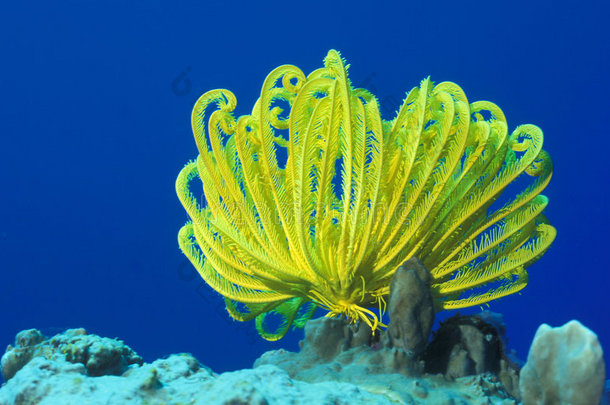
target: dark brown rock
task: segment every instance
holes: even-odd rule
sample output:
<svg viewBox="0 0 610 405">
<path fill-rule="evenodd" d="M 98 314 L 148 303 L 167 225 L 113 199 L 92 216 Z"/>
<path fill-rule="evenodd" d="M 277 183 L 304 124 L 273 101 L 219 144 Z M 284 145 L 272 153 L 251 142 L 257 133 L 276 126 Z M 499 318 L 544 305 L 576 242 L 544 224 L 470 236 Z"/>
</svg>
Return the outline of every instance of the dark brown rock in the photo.
<svg viewBox="0 0 610 405">
<path fill-rule="evenodd" d="M 471 375 L 479 375 L 485 373 L 490 373 L 496 376 L 504 386 L 507 392 L 515 398 L 519 397 L 518 377 L 520 368 L 509 357 L 506 352 L 503 336 L 505 329 L 501 315 L 485 311 L 480 314 L 472 316 L 456 315 L 443 322 L 427 348 L 424 357 L 426 372 L 433 374 L 441 373 L 450 378 L 458 378 Z"/>
<path fill-rule="evenodd" d="M 440 328 L 435 334 L 425 353 L 426 371 L 432 373 L 442 373 L 454 378 L 487 372 L 497 374 L 500 370 L 500 362 L 503 357 L 503 345 L 497 330 L 490 324 L 476 317 L 456 315 L 441 324 Z"/>
<path fill-rule="evenodd" d="M 396 270 L 390 286 L 390 294 L 388 310 L 390 321 L 387 332 L 387 342 L 393 347 L 403 349 L 412 358 L 416 359 L 421 356 L 426 346 L 434 320 L 434 304 L 430 289 L 430 283 L 431 277 L 428 271 L 418 259 L 414 257 L 404 263 Z"/>
</svg>

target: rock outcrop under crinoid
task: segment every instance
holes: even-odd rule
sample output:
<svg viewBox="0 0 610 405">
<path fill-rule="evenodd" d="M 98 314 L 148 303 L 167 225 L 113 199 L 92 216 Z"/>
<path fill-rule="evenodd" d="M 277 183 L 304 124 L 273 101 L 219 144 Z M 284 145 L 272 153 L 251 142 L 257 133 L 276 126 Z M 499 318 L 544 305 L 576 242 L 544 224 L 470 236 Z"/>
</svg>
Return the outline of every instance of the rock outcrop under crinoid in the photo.
<svg viewBox="0 0 610 405">
<path fill-rule="evenodd" d="M 414 258 L 400 266 L 391 282 L 388 310 L 390 322 L 387 330 L 371 335 L 371 329 L 364 323 L 350 325 L 346 320 L 333 318 L 320 318 L 308 322 L 305 328 L 305 336 L 299 352 L 280 350 L 267 352 L 255 362 L 255 367 L 272 364 L 284 369 L 293 378 L 314 383 L 322 381 L 344 381 L 375 388 L 389 387 L 404 403 L 441 403 L 445 401 L 470 402 L 470 396 L 479 397 L 482 391 L 495 402 L 512 401 L 518 394 L 516 366 L 506 360 L 502 338 L 503 331 L 497 329 L 502 319 L 488 314 L 478 317 L 456 316 L 443 323 L 428 347 L 437 352 L 434 357 L 426 348 L 434 318 L 433 300 L 429 290 L 430 275 L 421 262 Z M 467 392 L 466 386 L 479 390 L 479 394 Z M 500 322 L 487 322 L 489 318 L 500 319 Z"/>
<path fill-rule="evenodd" d="M 429 272 L 416 257 L 412 257 L 397 269 L 390 285 L 390 295 L 388 309 L 390 320 L 386 333 L 386 345 L 404 350 L 410 358 L 419 359 L 426 347 L 434 321 L 434 303 L 430 288 L 431 277 Z"/>
</svg>

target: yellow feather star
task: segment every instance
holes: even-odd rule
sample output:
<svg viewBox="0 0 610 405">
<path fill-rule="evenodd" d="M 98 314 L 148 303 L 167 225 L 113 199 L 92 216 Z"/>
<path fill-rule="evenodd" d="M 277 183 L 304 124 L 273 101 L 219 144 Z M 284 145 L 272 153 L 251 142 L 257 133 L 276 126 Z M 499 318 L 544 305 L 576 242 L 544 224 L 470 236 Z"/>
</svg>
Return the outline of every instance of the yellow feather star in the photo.
<svg viewBox="0 0 610 405">
<path fill-rule="evenodd" d="M 291 326 L 302 327 L 318 307 L 328 310 L 327 316 L 345 315 L 352 321 L 365 321 L 374 330 L 383 325 L 371 309 L 384 307 L 393 273 L 401 263 L 416 255 L 431 272 L 433 293 L 439 310 L 479 305 L 523 289 L 527 283 L 526 267 L 539 259 L 557 234 L 542 213 L 549 200 L 540 194 L 551 178 L 553 163 L 542 148 L 543 132 L 535 125 L 521 125 L 508 135 L 505 114 L 490 101 L 468 102 L 461 88 L 450 81 L 435 85 L 428 79 L 410 91 L 393 121 L 381 120 L 377 99 L 367 90 L 351 87 L 346 66 L 337 51 L 329 51 L 324 65 L 307 76 L 294 65 L 279 66 L 269 74 L 251 114 L 235 118 L 236 97 L 228 90 L 212 90 L 199 97 L 192 114 L 192 127 L 200 156 L 185 166 L 176 182 L 177 192 L 191 219 L 179 232 L 179 245 L 209 286 L 224 296 L 229 314 L 241 321 L 256 319 L 257 330 L 266 340 L 281 339 Z M 500 206 L 499 198 L 505 188 L 524 172 L 535 179 L 528 187 Z M 201 206 L 189 188 L 196 177 L 202 181 L 207 206 Z M 280 316 L 280 324 L 271 332 L 264 319 L 269 312 Z"/>
</svg>

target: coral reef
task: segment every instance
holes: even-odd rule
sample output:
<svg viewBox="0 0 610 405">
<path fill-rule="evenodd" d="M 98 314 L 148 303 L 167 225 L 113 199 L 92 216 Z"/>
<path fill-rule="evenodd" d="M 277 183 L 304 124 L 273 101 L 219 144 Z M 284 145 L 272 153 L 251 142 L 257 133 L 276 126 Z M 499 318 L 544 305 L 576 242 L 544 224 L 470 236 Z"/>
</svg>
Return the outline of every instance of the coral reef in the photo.
<svg viewBox="0 0 610 405">
<path fill-rule="evenodd" d="M 48 340 L 36 329 L 25 330 L 18 333 L 15 340 L 15 347 L 9 345 L 5 353 L 0 360 L 0 365 L 3 377 L 7 380 L 13 377 L 17 371 L 34 358 L 39 357 L 54 361 L 58 356 L 70 363 L 79 363 L 83 365 L 90 376 L 109 375 L 120 375 L 132 364 L 142 364 L 142 359 L 130 348 L 121 341 L 88 334 L 83 328 L 71 329 Z"/>
<path fill-rule="evenodd" d="M 439 375 L 424 377 L 418 374 L 408 377 L 403 373 L 390 373 L 391 369 L 400 369 L 410 361 L 405 355 L 401 361 L 380 365 L 375 362 L 403 349 L 387 350 L 388 355 L 376 357 L 368 355 L 369 366 L 376 367 L 380 374 L 363 374 L 365 365 L 358 363 L 357 354 L 350 360 L 344 355 L 342 361 L 354 363 L 342 372 L 293 376 L 280 365 L 258 363 L 256 368 L 216 374 L 188 354 L 178 354 L 149 363 L 132 363 L 119 375 L 115 374 L 115 368 L 97 369 L 97 376 L 90 375 L 85 364 L 67 356 L 59 348 L 49 343 L 53 340 L 67 341 L 74 338 L 72 330 L 37 343 L 49 349 L 44 356 L 39 352 L 17 370 L 0 389 L 0 405 L 22 404 L 55 405 L 88 404 L 92 405 L 113 404 L 161 405 L 200 404 L 233 404 L 280 405 L 288 403 L 299 405 L 320 404 L 424 404 L 431 403 L 448 404 L 488 403 L 516 404 L 491 374 L 463 377 L 450 381 Z M 96 346 L 108 346 L 109 351 L 123 343 L 122 342 L 93 335 L 80 335 Z M 324 340 L 308 336 L 309 341 L 319 345 L 317 350 L 330 360 L 331 350 L 321 349 Z M 317 322 L 321 324 L 339 322 L 335 319 L 323 318 Z M 354 350 L 368 351 L 362 346 L 354 346 Z M 352 335 L 352 344 L 356 345 L 358 340 Z M 343 347 L 334 354 L 345 353 Z M 262 356 L 268 359 L 278 353 Z M 312 322 L 308 330 L 312 330 L 316 323 Z M 323 328 L 319 332 L 324 333 L 329 329 Z M 354 328 L 344 323 L 344 328 Z"/>
<path fill-rule="evenodd" d="M 109 375 L 90 377 L 81 363 L 71 363 L 61 359 L 49 360 L 39 357 L 35 358 L 0 389 L 0 404 L 78 405 L 83 404 L 96 405 L 117 404 L 152 405 L 183 405 L 246 404 L 259 405 L 292 403 L 304 405 L 318 403 L 357 404 L 389 404 L 394 403 L 385 396 L 359 389 L 356 385 L 331 382 L 327 383 L 311 384 L 291 379 L 283 370 L 269 365 L 256 369 L 224 373 L 219 375 L 204 367 L 193 357 L 185 354 L 179 354 L 147 364 L 130 366 L 121 376 Z"/>
<path fill-rule="evenodd" d="M 374 332 L 366 322 L 352 323 L 347 319 L 324 317 L 310 321 L 305 326 L 305 336 L 298 353 L 281 350 L 269 351 L 256 360 L 253 369 L 216 374 L 188 354 L 173 355 L 147 364 L 123 342 L 86 333 L 85 329 L 72 329 L 48 339 L 35 329 L 19 332 L 14 346 L 9 346 L 1 361 L 3 377 L 8 381 L 0 389 L 0 405 L 105 404 L 111 403 L 147 405 L 210 404 L 353 404 L 517 404 L 520 397 L 524 404 L 598 404 L 602 398 L 604 367 L 601 349 L 595 335 L 575 321 L 554 329 L 542 324 L 536 335 L 526 363 L 519 377 L 519 366 L 507 357 L 505 343 L 505 326 L 500 315 L 486 311 L 474 316 L 456 315 L 443 322 L 428 343 L 434 302 L 423 287 L 429 278 L 424 265 L 414 259 L 404 263 L 396 273 L 391 284 L 388 311 L 390 322 L 386 330 Z"/>
<path fill-rule="evenodd" d="M 594 333 L 577 321 L 571 321 L 560 327 L 552 328 L 546 324 L 541 324 L 536 333 L 526 363 L 521 371 L 520 382 L 519 386 L 522 400 L 525 405 L 544 404 L 594 405 L 600 403 L 604 389 L 605 369 L 602 349 L 597 337 Z"/>
<path fill-rule="evenodd" d="M 7 382 L 0 389 L 0 405 L 108 404 L 161 405 L 235 404 L 280 405 L 288 403 L 305 405 L 323 403 L 343 405 L 360 404 L 518 404 L 518 399 L 513 396 L 502 378 L 489 371 L 478 374 L 460 376 L 450 375 L 447 370 L 434 374 L 425 371 L 428 365 L 407 355 L 404 349 L 384 346 L 384 337 L 371 338 L 369 326 L 363 323 L 361 328 L 338 319 L 322 318 L 308 323 L 305 328 L 306 334 L 299 354 L 282 350 L 267 352 L 256 361 L 255 368 L 217 374 L 187 354 L 177 354 L 150 363 L 142 363 L 138 356 L 120 341 L 84 333 L 82 329 L 70 330 L 46 340 L 39 331 L 29 330 L 18 333 L 19 348 L 9 346 L 3 360 L 3 372 Z M 596 405 L 599 393 L 591 394 L 576 375 L 554 373 L 552 378 L 537 378 L 535 384 L 545 393 L 558 389 L 557 378 L 562 378 L 563 391 L 577 389 L 578 400 L 562 397 L 531 398 L 526 391 L 532 388 L 523 388 L 524 404 L 555 403 Z M 473 326 L 483 332 L 490 332 L 491 324 L 472 318 L 462 317 L 456 321 L 446 322 L 443 328 L 460 330 L 464 325 Z M 465 368 L 468 372 L 493 368 L 498 364 L 497 351 L 484 350 L 490 358 Z M 88 347 L 97 347 L 97 367 L 89 368 L 85 356 L 73 356 L 64 346 L 73 344 L 77 353 L 85 353 Z M 552 345 L 545 360 L 549 364 L 566 364 L 564 355 Z M 598 357 L 580 356 L 581 368 L 571 370 L 585 370 L 599 364 Z M 117 362 L 103 360 L 117 357 L 116 353 L 122 353 L 121 371 L 117 373 Z M 522 375 L 521 384 L 527 384 L 530 377 Z M 482 353 L 473 348 L 467 357 Z M 115 353 L 110 356 L 102 356 L 98 353 Z M 27 355 L 18 357 L 16 350 Z M 607 388 L 605 395 L 606 402 L 610 392 Z M 444 332 L 435 334 L 436 341 Z"/>
</svg>

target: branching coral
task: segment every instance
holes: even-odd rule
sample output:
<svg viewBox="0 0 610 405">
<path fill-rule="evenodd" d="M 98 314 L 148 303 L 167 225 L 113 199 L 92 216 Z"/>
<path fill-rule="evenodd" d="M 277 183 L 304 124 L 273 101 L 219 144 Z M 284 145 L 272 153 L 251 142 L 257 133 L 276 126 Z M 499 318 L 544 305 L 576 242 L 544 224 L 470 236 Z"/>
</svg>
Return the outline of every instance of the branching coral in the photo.
<svg viewBox="0 0 610 405">
<path fill-rule="evenodd" d="M 209 285 L 224 296 L 229 314 L 241 321 L 256 319 L 257 330 L 267 339 L 280 339 L 292 325 L 303 326 L 318 306 L 327 310 L 329 316 L 341 315 L 368 323 L 375 330 L 380 324 L 375 309 L 383 310 L 393 272 L 406 260 L 416 255 L 431 272 L 438 309 L 457 308 L 481 304 L 521 290 L 528 283 L 525 269 L 545 252 L 557 233 L 542 213 L 549 200 L 540 194 L 551 178 L 552 166 L 548 154 L 542 150 L 543 134 L 535 125 L 521 125 L 508 135 L 505 116 L 495 104 L 483 100 L 470 104 L 460 87 L 447 81 L 436 85 L 427 79 L 410 91 L 393 121 L 381 120 L 377 99 L 366 89 L 353 88 L 347 76 L 347 67 L 336 51 L 330 50 L 322 67 L 307 76 L 295 66 L 283 65 L 270 72 L 251 114 L 235 118 L 236 97 L 227 90 L 210 90 L 197 101 L 192 114 L 192 127 L 200 155 L 181 171 L 175 187 L 191 219 L 179 232 L 179 245 Z M 504 189 L 524 172 L 535 180 L 513 199 L 499 198 Z M 206 205 L 199 204 L 190 189 L 195 178 L 202 179 Z M 283 319 L 275 330 L 268 330 L 264 317 L 272 311 Z"/>
</svg>

